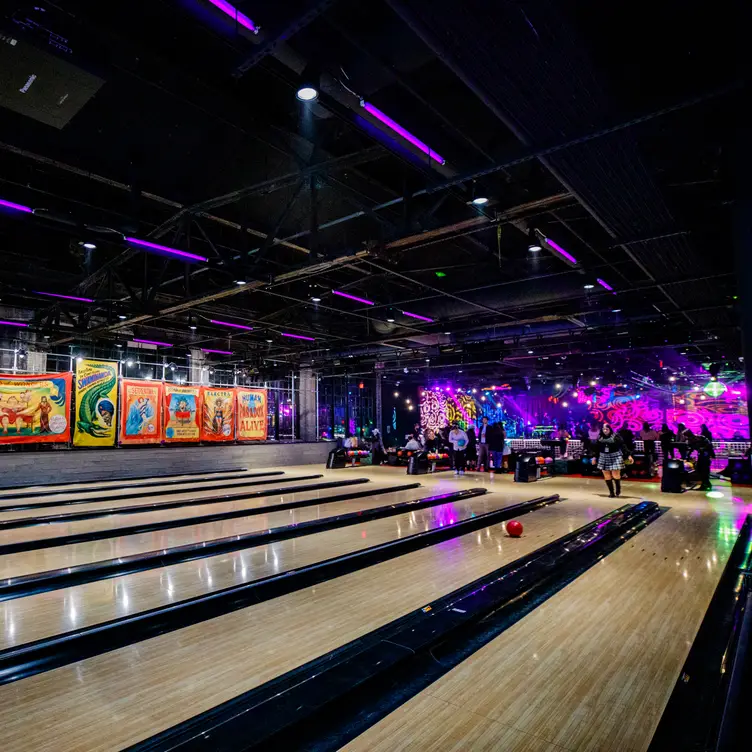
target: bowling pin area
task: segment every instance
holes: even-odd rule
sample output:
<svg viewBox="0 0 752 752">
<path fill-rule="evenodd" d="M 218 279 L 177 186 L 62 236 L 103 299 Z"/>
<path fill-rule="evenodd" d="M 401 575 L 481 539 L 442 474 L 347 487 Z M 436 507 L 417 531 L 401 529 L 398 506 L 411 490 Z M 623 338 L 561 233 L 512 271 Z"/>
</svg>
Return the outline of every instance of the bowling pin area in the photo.
<svg viewBox="0 0 752 752">
<path fill-rule="evenodd" d="M 351 752 L 394 752 L 398 750 L 502 750 L 506 752 L 576 752 L 689 750 L 682 730 L 724 729 L 711 707 L 733 696 L 733 683 L 708 674 L 697 656 L 732 655 L 723 625 L 724 599 L 738 597 L 739 572 L 749 563 L 752 490 L 719 482 L 712 493 L 661 494 L 658 484 L 626 480 L 620 498 L 610 498 L 602 479 L 555 477 L 533 484 L 514 483 L 511 474 L 407 475 L 402 467 L 349 467 L 330 471 L 317 464 L 147 478 L 0 489 L 0 748 L 5 752 L 102 752 L 114 750 L 347 750 Z M 699 685 L 705 700 L 692 710 Z"/>
</svg>

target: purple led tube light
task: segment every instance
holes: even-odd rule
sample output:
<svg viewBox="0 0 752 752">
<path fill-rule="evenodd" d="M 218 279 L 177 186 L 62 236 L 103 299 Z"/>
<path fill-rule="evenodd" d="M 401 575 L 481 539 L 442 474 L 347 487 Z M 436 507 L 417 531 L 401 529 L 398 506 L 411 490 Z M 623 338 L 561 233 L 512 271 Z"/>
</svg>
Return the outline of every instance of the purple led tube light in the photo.
<svg viewBox="0 0 752 752">
<path fill-rule="evenodd" d="M 248 326 L 235 323 L 218 320 L 210 320 L 210 323 L 249 331 L 253 331 L 253 327 Z"/>
<path fill-rule="evenodd" d="M 439 164 L 444 165 L 446 160 L 434 151 L 427 145 L 369 102 L 362 101 L 361 105 L 366 111 L 396 133 L 402 137 Z"/>
<path fill-rule="evenodd" d="M 288 333 L 280 332 L 281 336 L 285 337 L 298 339 L 311 341 L 315 341 L 315 338 L 309 337 L 307 336 Z"/>
<path fill-rule="evenodd" d="M 51 293 L 50 292 L 32 291 L 36 294 L 44 296 L 76 301 L 90 303 L 95 303 L 94 299 L 83 297 Z"/>
<path fill-rule="evenodd" d="M 410 317 L 427 322 L 432 323 L 434 320 L 428 317 L 406 311 L 402 311 L 403 315 Z"/>
<path fill-rule="evenodd" d="M 226 355 L 231 355 L 234 353 L 231 351 L 227 351 L 216 349 L 202 348 L 202 352 L 207 353 L 212 353 Z"/>
<path fill-rule="evenodd" d="M 609 291 L 613 291 L 613 290 L 612 286 L 611 286 L 602 279 L 598 278 L 597 281 L 602 287 Z"/>
<path fill-rule="evenodd" d="M 26 213 L 33 213 L 33 210 L 29 207 L 1 199 L 0 200 L 0 206 L 14 210 L 19 211 Z"/>
<path fill-rule="evenodd" d="M 138 343 L 147 344 L 164 347 L 171 347 L 174 345 L 171 343 L 142 339 L 134 338 L 133 341 Z"/>
<path fill-rule="evenodd" d="M 256 35 L 258 32 L 258 28 L 251 19 L 246 16 L 225 0 L 209 0 L 210 3 L 230 17 L 238 23 Z"/>
<path fill-rule="evenodd" d="M 0 320 L 0 325 L 16 327 L 25 328 L 29 326 L 29 323 L 16 322 L 4 320 Z"/>
<path fill-rule="evenodd" d="M 577 260 L 569 253 L 554 241 L 548 238 L 545 238 L 545 242 L 558 253 L 573 264 L 578 264 Z"/>
<path fill-rule="evenodd" d="M 332 294 L 341 297 L 346 298 L 362 303 L 366 305 L 374 305 L 376 304 L 372 301 L 352 295 L 348 293 L 343 292 L 336 290 L 332 290 Z"/>
<path fill-rule="evenodd" d="M 142 240 L 132 237 L 125 237 L 127 243 L 158 253 L 173 256 L 187 261 L 208 262 L 207 258 L 199 255 L 176 249 L 153 243 L 149 241 Z"/>
</svg>

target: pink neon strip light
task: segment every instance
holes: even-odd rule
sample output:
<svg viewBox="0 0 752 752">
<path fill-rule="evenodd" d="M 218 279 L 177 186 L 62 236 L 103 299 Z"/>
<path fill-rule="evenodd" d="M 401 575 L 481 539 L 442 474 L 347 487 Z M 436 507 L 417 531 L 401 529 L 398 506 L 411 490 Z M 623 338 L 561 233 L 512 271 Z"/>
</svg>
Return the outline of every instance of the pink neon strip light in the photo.
<svg viewBox="0 0 752 752">
<path fill-rule="evenodd" d="M 0 206 L 3 207 L 26 213 L 33 213 L 33 210 L 29 207 L 1 199 L 0 200 Z"/>
<path fill-rule="evenodd" d="M 210 320 L 210 323 L 249 331 L 253 331 L 253 327 L 248 326 L 219 320 Z"/>
<path fill-rule="evenodd" d="M 30 325 L 27 323 L 8 321 L 4 320 L 0 320 L 0 325 L 8 326 L 25 328 Z"/>
<path fill-rule="evenodd" d="M 332 294 L 341 297 L 346 298 L 362 303 L 366 305 L 374 305 L 376 304 L 372 301 L 352 295 L 348 293 L 343 292 L 336 290 L 332 290 Z"/>
<path fill-rule="evenodd" d="M 362 101 L 361 106 L 374 117 L 402 137 L 439 164 L 444 165 L 446 160 L 433 150 L 427 145 L 369 102 Z"/>
<path fill-rule="evenodd" d="M 310 337 L 302 335 L 281 332 L 281 336 L 285 337 L 298 339 L 311 341 L 315 341 L 315 338 Z"/>
<path fill-rule="evenodd" d="M 160 253 L 171 255 L 190 261 L 208 262 L 207 258 L 199 255 L 161 245 L 131 237 L 125 237 L 127 243 Z"/>
<path fill-rule="evenodd" d="M 577 264 L 578 263 L 575 257 L 574 257 L 554 241 L 548 238 L 545 238 L 545 242 L 558 253 L 573 264 Z"/>
<path fill-rule="evenodd" d="M 174 345 L 171 343 L 142 339 L 134 338 L 133 341 L 139 343 L 145 344 L 149 344 L 164 347 L 171 347 Z"/>
<path fill-rule="evenodd" d="M 233 353 L 232 351 L 228 351 L 220 350 L 216 349 L 202 348 L 202 352 L 207 353 L 212 353 L 226 355 L 232 355 Z"/>
<path fill-rule="evenodd" d="M 410 317 L 427 322 L 432 323 L 434 320 L 431 318 L 427 317 L 417 314 L 406 311 L 402 311 L 403 315 Z"/>
<path fill-rule="evenodd" d="M 612 286 L 611 286 L 602 279 L 598 278 L 597 281 L 602 287 L 609 291 L 613 291 L 613 290 Z"/>
<path fill-rule="evenodd" d="M 258 29 L 251 19 L 246 16 L 225 0 L 209 0 L 209 2 L 244 27 L 256 35 L 258 33 Z"/>
<path fill-rule="evenodd" d="M 38 291 L 32 291 L 36 294 L 48 297 L 52 297 L 56 298 L 76 301 L 90 303 L 94 303 L 95 301 L 89 298 L 67 295 Z"/>
</svg>

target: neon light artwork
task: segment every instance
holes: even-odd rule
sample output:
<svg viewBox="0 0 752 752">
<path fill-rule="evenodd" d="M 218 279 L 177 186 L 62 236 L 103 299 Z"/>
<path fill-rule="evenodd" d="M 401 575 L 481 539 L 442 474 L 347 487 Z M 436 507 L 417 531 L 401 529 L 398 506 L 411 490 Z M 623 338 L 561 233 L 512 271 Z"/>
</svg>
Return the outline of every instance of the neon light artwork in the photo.
<svg viewBox="0 0 752 752">
<path fill-rule="evenodd" d="M 127 244 L 134 245 L 147 251 L 153 252 L 158 254 L 171 256 L 191 262 L 208 262 L 207 258 L 199 255 L 165 246 L 148 241 L 139 239 L 132 237 L 125 237 Z"/>
<path fill-rule="evenodd" d="M 258 34 L 259 29 L 250 18 L 246 16 L 225 0 L 209 0 L 209 2 L 228 16 L 253 34 Z"/>
</svg>

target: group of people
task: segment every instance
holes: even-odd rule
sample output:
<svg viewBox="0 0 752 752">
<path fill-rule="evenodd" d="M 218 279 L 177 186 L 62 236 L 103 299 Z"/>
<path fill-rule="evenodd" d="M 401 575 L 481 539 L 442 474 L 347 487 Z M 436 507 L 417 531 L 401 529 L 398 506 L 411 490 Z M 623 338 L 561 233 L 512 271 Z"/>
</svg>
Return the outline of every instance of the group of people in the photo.
<svg viewBox="0 0 752 752">
<path fill-rule="evenodd" d="M 504 469 L 505 457 L 509 453 L 508 446 L 505 455 L 506 433 L 504 426 L 501 422 L 490 424 L 488 417 L 484 416 L 477 428 L 471 425 L 465 431 L 457 421 L 438 430 L 428 429 L 423 433 L 417 423 L 414 432 L 409 436 L 404 448 L 408 450 L 416 451 L 425 449 L 429 451 L 438 451 L 444 448 L 448 449 L 455 475 L 463 475 L 469 463 L 480 471 L 488 470 L 492 471 Z"/>
</svg>

